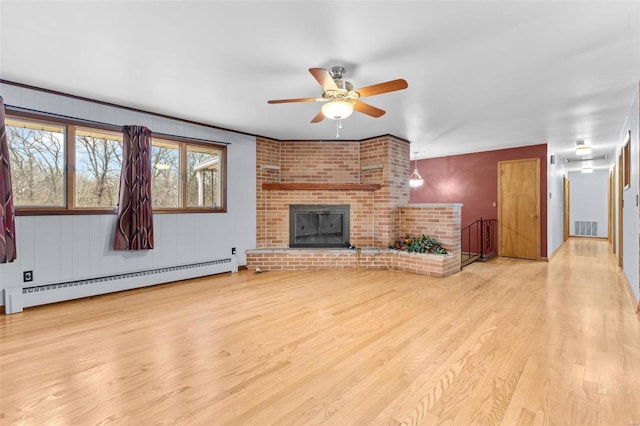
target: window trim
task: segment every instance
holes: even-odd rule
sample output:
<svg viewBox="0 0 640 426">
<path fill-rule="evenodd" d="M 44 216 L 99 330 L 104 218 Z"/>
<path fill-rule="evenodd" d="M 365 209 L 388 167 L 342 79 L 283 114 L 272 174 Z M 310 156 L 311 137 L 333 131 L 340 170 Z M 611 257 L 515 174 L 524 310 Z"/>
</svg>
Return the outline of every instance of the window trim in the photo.
<svg viewBox="0 0 640 426">
<path fill-rule="evenodd" d="M 186 137 L 157 133 L 152 131 L 152 145 L 154 138 L 177 144 L 179 148 L 180 180 L 179 200 L 181 207 L 166 207 L 153 209 L 153 214 L 206 213 L 227 213 L 227 144 L 222 142 L 197 139 Z M 41 122 L 65 128 L 64 155 L 64 169 L 65 173 L 64 206 L 15 206 L 15 216 L 78 215 L 94 215 L 117 214 L 118 207 L 76 207 L 76 196 L 75 192 L 76 182 L 75 152 L 76 146 L 76 130 L 94 130 L 100 132 L 122 133 L 122 127 L 113 125 L 68 117 L 57 117 L 44 113 L 40 114 L 7 107 L 6 112 L 7 119 Z M 187 202 L 186 197 L 187 182 L 186 175 L 186 156 L 187 146 L 198 146 L 218 150 L 220 154 L 220 194 L 222 206 L 217 208 L 205 207 L 186 207 Z"/>
<path fill-rule="evenodd" d="M 77 175 L 76 157 L 77 145 L 77 131 L 95 131 L 95 133 L 101 133 L 106 136 L 112 136 L 108 133 L 112 133 L 114 137 L 118 137 L 122 138 L 122 129 L 114 126 L 115 130 L 111 129 L 107 126 L 97 127 L 99 126 L 89 127 L 85 125 L 69 124 L 67 127 L 68 138 L 67 142 L 68 154 L 66 167 L 67 175 L 67 190 L 68 194 L 66 197 L 67 205 L 66 209 L 75 210 L 87 214 L 96 214 L 117 213 L 117 206 L 111 207 L 101 207 L 95 206 L 83 207 L 77 205 L 77 193 L 76 189 Z M 69 203 L 74 207 L 67 207 Z M 74 167 L 69 167 L 70 163 Z"/>
<path fill-rule="evenodd" d="M 213 212 L 222 213 L 226 213 L 227 197 L 227 187 L 226 180 L 227 174 L 226 170 L 227 164 L 226 145 L 219 145 L 202 141 L 179 137 L 167 136 L 160 134 L 156 134 L 158 139 L 178 144 L 179 148 L 180 178 L 180 198 L 183 206 L 174 208 L 170 207 L 154 208 L 153 213 L 209 213 Z M 222 207 L 217 208 L 203 207 L 187 207 L 187 180 L 186 176 L 187 162 L 187 155 L 186 157 L 187 146 L 199 146 L 211 149 L 218 149 L 221 155 L 220 164 L 222 170 L 221 175 L 221 197 Z"/>
</svg>

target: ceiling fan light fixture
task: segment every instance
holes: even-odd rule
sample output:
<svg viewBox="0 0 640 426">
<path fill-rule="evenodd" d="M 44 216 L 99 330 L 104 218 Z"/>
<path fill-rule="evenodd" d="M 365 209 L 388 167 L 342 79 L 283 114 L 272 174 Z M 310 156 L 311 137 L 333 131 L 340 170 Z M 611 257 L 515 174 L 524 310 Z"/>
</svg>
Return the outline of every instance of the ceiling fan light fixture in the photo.
<svg viewBox="0 0 640 426">
<path fill-rule="evenodd" d="M 327 118 L 335 120 L 341 120 L 348 117 L 353 113 L 354 105 L 353 103 L 341 100 L 333 100 L 323 105 L 321 109 L 324 116 Z"/>
</svg>

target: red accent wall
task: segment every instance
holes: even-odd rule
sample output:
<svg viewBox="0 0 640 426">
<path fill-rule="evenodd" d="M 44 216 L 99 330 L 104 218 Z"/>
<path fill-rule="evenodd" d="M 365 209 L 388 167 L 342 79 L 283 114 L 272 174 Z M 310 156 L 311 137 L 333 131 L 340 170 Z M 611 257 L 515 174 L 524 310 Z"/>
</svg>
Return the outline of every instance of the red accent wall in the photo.
<svg viewBox="0 0 640 426">
<path fill-rule="evenodd" d="M 497 165 L 499 161 L 513 160 L 531 158 L 540 158 L 540 257 L 547 257 L 547 144 L 542 144 L 523 147 L 419 160 L 418 169 L 425 181 L 422 187 L 410 191 L 410 203 L 463 203 L 462 212 L 462 224 L 463 228 L 481 217 L 485 219 L 497 219 L 498 186 Z M 411 161 L 412 171 L 415 163 Z M 496 207 L 492 206 L 495 201 Z"/>
</svg>

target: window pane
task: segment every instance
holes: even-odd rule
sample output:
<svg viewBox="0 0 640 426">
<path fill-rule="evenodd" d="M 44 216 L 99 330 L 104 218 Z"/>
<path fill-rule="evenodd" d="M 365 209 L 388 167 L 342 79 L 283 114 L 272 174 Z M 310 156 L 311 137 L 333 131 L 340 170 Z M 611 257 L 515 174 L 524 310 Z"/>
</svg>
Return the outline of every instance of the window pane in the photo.
<svg viewBox="0 0 640 426">
<path fill-rule="evenodd" d="M 179 170 L 179 145 L 167 142 L 154 140 L 152 144 L 152 197 L 153 207 L 158 208 L 171 208 L 180 207 L 179 200 L 180 189 Z"/>
<path fill-rule="evenodd" d="M 220 165 L 221 153 L 219 149 L 196 146 L 187 146 L 187 207 L 210 207 L 217 208 L 221 207 L 221 198 Z"/>
<path fill-rule="evenodd" d="M 30 122 L 19 120 L 7 119 L 6 123 L 11 165 L 13 198 L 16 206 L 46 206 L 65 207 L 65 150 L 65 127 L 44 123 Z"/>
<path fill-rule="evenodd" d="M 76 206 L 81 207 L 113 207 L 117 205 L 119 192 L 119 183 L 122 161 L 122 137 L 115 134 L 105 134 L 81 130 L 77 130 L 76 135 Z"/>
</svg>

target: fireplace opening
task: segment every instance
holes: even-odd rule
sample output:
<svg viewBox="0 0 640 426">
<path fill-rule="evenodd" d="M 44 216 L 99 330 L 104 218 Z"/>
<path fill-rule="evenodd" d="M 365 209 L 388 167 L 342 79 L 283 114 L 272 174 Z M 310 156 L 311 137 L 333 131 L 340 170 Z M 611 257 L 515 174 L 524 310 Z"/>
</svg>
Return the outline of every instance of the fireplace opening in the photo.
<svg viewBox="0 0 640 426">
<path fill-rule="evenodd" d="M 350 205 L 290 205 L 290 238 L 289 245 L 293 248 L 298 247 L 302 248 L 325 247 L 323 248 L 338 247 L 348 247 L 350 233 L 349 229 L 350 217 Z"/>
</svg>

